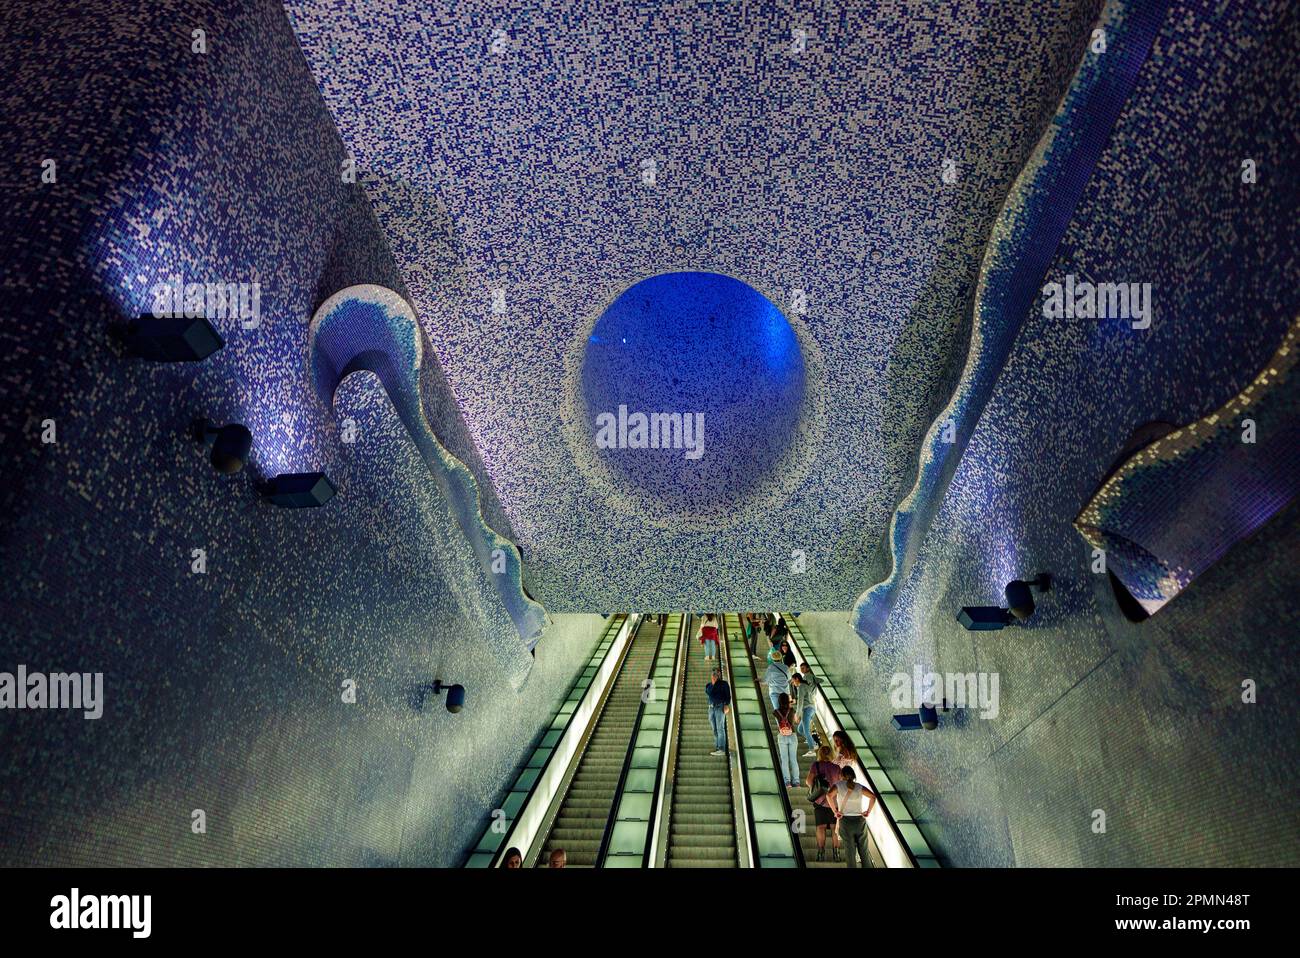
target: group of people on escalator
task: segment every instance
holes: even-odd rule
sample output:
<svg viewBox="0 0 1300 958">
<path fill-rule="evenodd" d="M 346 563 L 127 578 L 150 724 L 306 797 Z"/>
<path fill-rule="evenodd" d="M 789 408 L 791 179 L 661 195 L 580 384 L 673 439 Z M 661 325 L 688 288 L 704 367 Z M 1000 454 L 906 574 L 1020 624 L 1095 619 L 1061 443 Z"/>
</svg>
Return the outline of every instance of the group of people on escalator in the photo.
<svg viewBox="0 0 1300 958">
<path fill-rule="evenodd" d="M 761 681 L 767 688 L 777 731 L 776 740 L 781 774 L 787 789 L 799 789 L 798 741 L 801 736 L 808 746 L 803 756 L 814 760 L 804 781 L 809 800 L 813 803 L 818 845 L 817 860 L 823 862 L 828 829 L 831 835 L 833 860 L 839 861 L 842 843 L 848 867 L 869 867 L 865 822 L 878 798 L 870 789 L 856 781 L 860 758 L 850 737 L 841 730 L 833 734 L 834 747 L 820 742 L 813 729 L 817 680 L 806 661 L 800 663 L 792 651 L 787 624 L 771 614 L 747 613 L 742 618 L 748 651 L 757 660 L 760 656 L 760 632 L 766 639 L 765 668 Z M 730 709 L 731 691 L 720 670 L 718 620 L 716 614 L 704 614 L 696 636 L 703 646 L 705 665 L 712 665 L 710 680 L 705 689 L 710 703 L 709 714 L 715 740 L 713 755 L 727 755 L 726 716 Z"/>
</svg>

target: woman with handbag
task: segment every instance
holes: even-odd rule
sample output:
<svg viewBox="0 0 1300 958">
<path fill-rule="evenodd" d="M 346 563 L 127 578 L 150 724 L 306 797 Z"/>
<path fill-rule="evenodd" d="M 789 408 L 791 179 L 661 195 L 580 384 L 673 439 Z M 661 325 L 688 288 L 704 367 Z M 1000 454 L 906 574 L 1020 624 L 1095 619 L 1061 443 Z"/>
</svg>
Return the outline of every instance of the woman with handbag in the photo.
<svg viewBox="0 0 1300 958">
<path fill-rule="evenodd" d="M 821 745 L 817 752 L 817 759 L 811 768 L 806 781 L 808 788 L 808 798 L 814 805 L 818 852 L 817 861 L 823 861 L 826 842 L 826 832 L 830 827 L 833 846 L 833 861 L 840 861 L 840 838 L 836 823 L 836 817 L 828 802 L 828 792 L 841 778 L 840 767 L 832 761 L 832 748 L 828 745 Z"/>
</svg>

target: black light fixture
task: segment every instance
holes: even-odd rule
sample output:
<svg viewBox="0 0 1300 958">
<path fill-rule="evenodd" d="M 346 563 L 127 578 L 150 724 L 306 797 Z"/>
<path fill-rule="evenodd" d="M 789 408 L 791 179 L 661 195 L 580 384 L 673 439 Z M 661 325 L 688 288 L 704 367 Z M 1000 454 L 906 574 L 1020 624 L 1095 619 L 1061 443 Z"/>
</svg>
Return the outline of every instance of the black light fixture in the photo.
<svg viewBox="0 0 1300 958">
<path fill-rule="evenodd" d="M 289 508 L 305 508 L 322 506 L 335 496 L 337 489 L 323 472 L 299 473 L 278 475 L 262 485 L 260 491 L 267 500 L 278 506 Z"/>
<path fill-rule="evenodd" d="M 920 722 L 921 728 L 927 730 L 935 730 L 938 726 L 938 714 L 937 709 L 934 705 L 922 703 L 918 709 L 918 715 Z"/>
<path fill-rule="evenodd" d="M 1009 612 L 1018 620 L 1023 621 L 1031 617 L 1035 609 L 1033 591 L 1045 592 L 1050 591 L 1052 584 L 1051 576 L 1046 573 L 1041 573 L 1030 581 L 1016 580 L 1008 584 L 1004 590 Z"/>
<path fill-rule="evenodd" d="M 192 427 L 195 438 L 211 446 L 210 462 L 215 470 L 224 474 L 232 474 L 241 471 L 248 460 L 251 448 L 252 438 L 250 431 L 244 425 L 233 423 L 223 426 L 217 426 L 207 419 L 199 419 L 194 422 Z"/>
<path fill-rule="evenodd" d="M 962 607 L 957 617 L 960 624 L 969 631 L 987 631 L 1000 630 L 1012 622 L 1014 618 L 1009 611 L 997 606 Z"/>
<path fill-rule="evenodd" d="M 162 362 L 194 362 L 203 360 L 224 346 L 224 341 L 205 317 L 157 317 L 146 315 L 133 320 L 117 332 L 128 352 L 140 358 Z"/>
<path fill-rule="evenodd" d="M 463 709 L 465 698 L 465 688 L 459 684 L 444 684 L 441 679 L 435 679 L 434 683 L 428 688 L 435 696 L 445 691 L 447 695 L 445 703 L 447 710 L 452 713 L 458 713 Z"/>
<path fill-rule="evenodd" d="M 1046 592 L 1052 588 L 1052 577 L 1046 573 L 1041 573 L 1032 580 L 1014 580 L 1005 587 L 1004 592 L 1008 607 L 986 606 L 962 607 L 956 618 L 968 631 L 988 631 L 999 630 L 1010 624 L 1027 620 L 1033 615 L 1036 605 L 1033 596 L 1033 591 Z"/>
</svg>

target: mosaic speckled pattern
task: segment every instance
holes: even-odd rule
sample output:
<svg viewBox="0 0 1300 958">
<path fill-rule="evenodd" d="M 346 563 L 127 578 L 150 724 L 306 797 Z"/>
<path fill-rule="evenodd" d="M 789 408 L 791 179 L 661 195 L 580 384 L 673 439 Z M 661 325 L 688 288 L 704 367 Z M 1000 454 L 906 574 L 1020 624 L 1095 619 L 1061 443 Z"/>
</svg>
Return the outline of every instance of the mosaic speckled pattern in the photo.
<svg viewBox="0 0 1300 958">
<path fill-rule="evenodd" d="M 1300 851 L 1294 799 L 1300 765 L 1300 728 L 1289 692 L 1300 677 L 1295 624 L 1300 515 L 1293 504 L 1232 549 L 1148 621 L 1129 623 L 1071 521 L 1090 499 L 1135 431 L 1151 421 L 1189 423 L 1211 414 L 1248 386 L 1277 350 L 1299 305 L 1300 222 L 1294 144 L 1300 13 L 1292 3 L 1250 5 L 1173 4 L 1046 275 L 1152 282 L 1156 304 L 1152 328 L 1142 332 L 1120 321 L 1045 319 L 1037 302 L 1029 311 L 869 660 L 846 612 L 805 614 L 800 619 L 879 753 L 944 861 L 957 866 L 1296 865 Z M 1001 677 L 1001 711 L 996 720 L 949 713 L 935 732 L 898 733 L 891 730 L 890 677 L 918 666 L 938 672 L 997 672 Z M 986 633 L 965 632 L 954 618 L 961 605 L 999 603 L 1007 581 L 1052 572 L 1056 583 L 1028 624 Z M 1271 173 L 1254 184 L 1241 182 L 1244 157 Z M 1259 687 L 1255 705 L 1241 700 L 1246 679 Z M 1108 814 L 1105 834 L 1092 831 L 1098 808 Z"/>
<path fill-rule="evenodd" d="M 6 37 L 18 79 L 0 93 L 10 187 L 4 207 L 4 309 L 0 319 L 0 567 L 7 592 L 0 627 L 0 668 L 103 671 L 106 702 L 101 720 L 53 712 L 4 712 L 0 733 L 0 864 L 451 865 L 461 861 L 484 809 L 590 653 L 603 620 L 595 615 L 558 617 L 530 657 L 507 611 L 485 586 L 477 557 L 379 382 L 367 372 L 346 378 L 329 409 L 315 394 L 308 359 L 308 321 L 328 295 L 359 282 L 405 289 L 360 187 L 340 180 L 343 150 L 280 6 L 258 2 L 220 4 L 31 3 Z M 119 356 L 106 331 L 147 305 L 150 287 L 177 272 L 194 281 L 261 281 L 261 324 L 255 330 L 216 320 L 227 346 L 198 365 L 153 365 Z M 255 442 L 246 475 L 217 476 L 187 430 L 196 416 L 248 424 Z M 261 475 L 324 468 L 340 490 L 321 510 L 281 510 L 260 501 L 253 484 Z M 421 401 L 442 445 L 473 469 L 482 470 L 430 354 L 422 371 Z M 466 684 L 467 709 L 454 717 L 416 692 L 436 676 Z M 508 529 L 486 485 L 484 512 L 495 529 Z M 208 54 L 191 53 L 191 25 L 205 29 Z M 191 811 L 206 810 L 208 834 L 191 833 Z M 43 158 L 57 161 L 57 182 L 41 183 Z M 340 699 L 345 677 L 357 681 L 356 704 Z M 56 421 L 57 443 L 40 442 L 45 419 Z M 190 572 L 195 547 L 206 552 L 206 573 Z M 356 442 L 341 438 L 346 420 L 355 424 Z"/>
<path fill-rule="evenodd" d="M 423 362 L 427 346 L 408 304 L 392 290 L 372 285 L 358 285 L 341 290 L 322 303 L 311 323 L 309 349 L 316 387 L 321 399 L 330 405 L 342 378 L 362 368 L 377 374 L 430 471 L 432 479 L 447 502 L 479 564 L 481 575 L 466 575 L 463 581 L 469 586 L 479 585 L 484 594 L 480 604 L 488 608 L 496 604 L 488 594 L 492 592 L 513 620 L 520 642 L 501 628 L 486 629 L 483 640 L 496 646 L 503 661 L 512 661 L 512 675 L 517 687 L 526 679 L 531 663 L 523 652 L 532 651 L 546 624 L 545 611 L 523 592 L 518 549 L 484 521 L 478 482 L 468 468 L 440 443 L 422 403 L 422 383 L 437 375 L 437 368 Z"/>
<path fill-rule="evenodd" d="M 556 2 L 522 10 L 502 3 L 289 1 L 286 7 L 344 141 L 355 155 L 372 202 L 524 555 L 525 582 L 548 610 L 695 606 L 845 608 L 878 573 L 886 523 L 910 475 L 920 437 L 947 396 L 964 350 L 963 314 L 996 212 L 1076 69 L 1098 2 L 853 5 L 784 3 L 635 5 Z M 629 286 L 652 275 L 681 270 L 720 272 L 746 282 L 807 329 L 803 352 L 819 354 L 817 442 L 787 446 L 773 470 L 801 478 L 777 500 L 755 492 L 706 525 L 624 503 L 624 489 L 575 456 L 594 455 L 590 424 L 578 421 L 581 379 L 573 374 L 596 318 Z M 726 529 L 728 548 L 707 548 L 700 537 Z M 788 574 L 793 549 L 807 553 L 806 573 Z M 504 289 L 505 313 L 492 312 L 496 289 Z M 791 308 L 798 289 L 806 293 L 807 313 Z M 954 161 L 955 183 L 944 183 L 945 159 Z M 805 49 L 796 55 L 794 30 L 805 30 Z"/>
<path fill-rule="evenodd" d="M 483 522 L 522 548 L 522 584 L 555 612 L 624 606 L 843 609 L 890 569 L 878 546 L 914 475 L 921 439 L 957 386 L 981 262 L 1003 205 L 1077 69 L 1100 2 L 901 4 L 888 13 L 837 4 L 632 5 L 289 2 L 212 5 L 35 2 L 5 25 L 17 79 L 0 91 L 7 168 L 0 343 L 0 568 L 6 586 L 0 665 L 104 672 L 105 718 L 26 711 L 0 721 L 0 860 L 3 864 L 456 865 L 478 835 L 486 797 L 500 794 L 597 641 L 599 616 L 556 614 L 529 668 L 510 611 L 482 580 L 481 558 L 380 380 L 360 372 L 320 401 L 309 364 L 309 318 L 330 295 L 359 283 L 385 287 L 410 304 L 427 337 L 418 403 L 439 444 L 475 476 Z M 900 583 L 872 659 L 842 610 L 799 620 L 938 853 L 954 865 L 1296 864 L 1300 735 L 1291 693 L 1300 677 L 1294 623 L 1300 512 L 1284 509 L 1140 626 L 1126 622 L 1071 524 L 1135 429 L 1150 421 L 1194 422 L 1235 397 L 1267 362 L 1300 309 L 1297 123 L 1300 7 L 1278 2 L 1173 4 L 1045 274 L 1154 283 L 1157 321 L 1142 335 L 1120 322 L 1047 320 L 1030 308 Z M 785 503 L 746 500 L 708 537 L 619 509 L 567 451 L 582 343 L 602 310 L 635 281 L 677 268 L 735 275 L 788 311 L 823 409 L 820 438 L 779 463 L 802 478 Z M 151 284 L 171 277 L 262 283 L 260 328 L 220 325 L 228 345 L 199 366 L 155 366 L 120 357 L 106 330 L 146 306 Z M 947 714 L 935 733 L 893 734 L 888 678 L 916 666 L 1002 675 L 999 719 Z M 960 605 L 997 601 L 1007 580 L 1042 571 L 1057 581 L 1028 625 L 975 636 L 953 620 Z M 186 433 L 195 416 L 247 423 L 255 438 L 249 475 L 217 477 Z M 322 510 L 281 511 L 256 498 L 253 480 L 287 469 L 325 469 L 341 493 Z M 435 676 L 467 684 L 470 704 L 453 717 L 418 693 Z M 788 575 L 789 550 L 808 543 L 809 575 Z M 360 161 L 357 185 L 339 178 L 349 151 Z M 807 26 L 804 58 L 791 55 L 791 30 Z M 207 835 L 189 830 L 194 808 L 208 812 Z M 41 182 L 42 160 L 57 161 L 58 182 Z M 1242 703 L 1242 681 L 1258 682 L 1258 703 Z M 340 700 L 345 678 L 359 683 L 355 705 Z M 806 290 L 809 312 L 793 312 L 792 289 Z M 1105 836 L 1091 831 L 1095 809 L 1109 813 Z"/>
<path fill-rule="evenodd" d="M 973 327 L 965 367 L 953 395 L 931 425 L 922 444 L 916 479 L 891 519 L 888 541 L 890 572 L 860 596 L 854 606 L 855 629 L 870 643 L 883 631 L 901 583 L 966 446 L 966 441 L 1003 367 L 1031 303 L 1037 305 L 1043 271 L 1064 230 L 1145 59 L 1154 35 L 1164 16 L 1164 3 L 1151 2 L 1142 4 L 1110 3 L 1098 27 L 1106 39 L 1104 50 L 1094 39 L 1058 111 L 1014 186 L 992 232 L 975 295 Z"/>
</svg>

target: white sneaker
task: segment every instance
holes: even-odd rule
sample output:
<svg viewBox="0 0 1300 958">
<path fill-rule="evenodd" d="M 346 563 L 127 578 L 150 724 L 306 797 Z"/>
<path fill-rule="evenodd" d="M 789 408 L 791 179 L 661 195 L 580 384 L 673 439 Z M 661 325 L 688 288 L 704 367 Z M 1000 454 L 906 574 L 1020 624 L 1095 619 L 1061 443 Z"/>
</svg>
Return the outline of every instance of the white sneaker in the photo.
<svg viewBox="0 0 1300 958">
<path fill-rule="evenodd" d="M 710 754 L 714 756 L 721 756 L 726 754 L 725 750 L 718 749 L 714 749 Z"/>
<path fill-rule="evenodd" d="M 803 752 L 803 757 L 815 757 L 817 754 L 816 750 L 810 749 L 804 753 Z"/>
</svg>

